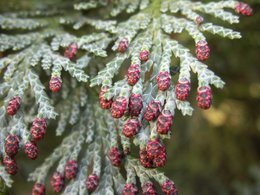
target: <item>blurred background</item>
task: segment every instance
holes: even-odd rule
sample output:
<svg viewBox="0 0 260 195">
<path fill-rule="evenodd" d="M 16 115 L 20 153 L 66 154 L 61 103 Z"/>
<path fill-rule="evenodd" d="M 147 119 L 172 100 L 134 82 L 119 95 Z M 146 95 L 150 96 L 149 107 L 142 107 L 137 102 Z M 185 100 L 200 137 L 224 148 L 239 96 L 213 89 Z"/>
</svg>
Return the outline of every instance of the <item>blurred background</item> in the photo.
<svg viewBox="0 0 260 195">
<path fill-rule="evenodd" d="M 252 0 L 246 2 L 252 5 L 254 12 L 253 17 L 241 17 L 241 23 L 230 26 L 212 18 L 207 19 L 242 32 L 243 38 L 240 40 L 233 40 L 223 39 L 217 36 L 208 35 L 208 40 L 211 50 L 211 56 L 207 63 L 211 69 L 225 81 L 226 85 L 224 89 L 220 90 L 213 88 L 214 96 L 213 106 L 209 111 L 204 111 L 197 109 L 195 99 L 197 83 L 194 75 L 193 82 L 192 94 L 189 99 L 195 109 L 192 117 L 184 117 L 177 111 L 174 120 L 173 135 L 172 139 L 167 141 L 168 161 L 166 167 L 162 169 L 176 184 L 180 194 L 187 195 L 223 195 L 227 194 L 242 195 L 260 195 L 260 30 L 260 0 Z M 6 194 L 15 195 L 26 195 L 30 194 L 33 183 L 26 182 L 28 174 L 44 160 L 60 142 L 61 138 L 55 136 L 54 129 L 48 128 L 47 137 L 39 144 L 40 154 L 39 158 L 35 161 L 28 160 L 24 155 L 19 153 L 17 158 L 19 169 L 18 174 L 13 178 L 15 181 L 13 188 L 8 190 Z M 184 34 L 177 37 L 181 39 L 184 45 L 190 48 L 194 48 L 194 43 Z M 0 4 L 1 10 L 5 9 L 6 1 L 0 0 Z M 42 1 L 33 1 L 34 4 L 41 8 Z M 28 0 L 19 2 L 31 6 Z M 8 4 L 17 2 L 13 0 L 9 0 Z M 47 192 L 48 195 L 53 193 Z"/>
</svg>

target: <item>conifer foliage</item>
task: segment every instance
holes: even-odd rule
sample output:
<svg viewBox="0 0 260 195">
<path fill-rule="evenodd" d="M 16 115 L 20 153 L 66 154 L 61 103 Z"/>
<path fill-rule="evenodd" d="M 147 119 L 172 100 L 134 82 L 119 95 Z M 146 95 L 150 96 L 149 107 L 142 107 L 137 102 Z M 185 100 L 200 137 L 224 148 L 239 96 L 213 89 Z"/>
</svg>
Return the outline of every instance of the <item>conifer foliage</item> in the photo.
<svg viewBox="0 0 260 195">
<path fill-rule="evenodd" d="M 62 142 L 29 177 L 29 181 L 36 182 L 32 188 L 32 195 L 43 195 L 46 191 L 46 183 L 50 182 L 54 192 L 71 195 L 84 194 L 116 194 L 133 195 L 138 193 L 178 195 L 177 185 L 166 176 L 155 168 L 164 166 L 167 162 L 167 148 L 164 144 L 164 139 L 170 139 L 175 110 L 179 110 L 184 115 L 192 115 L 193 108 L 188 100 L 191 89 L 191 71 L 198 76 L 197 106 L 202 109 L 209 109 L 213 99 L 211 87 L 223 88 L 224 82 L 205 64 L 210 55 L 210 47 L 203 32 L 207 32 L 231 39 L 241 38 L 240 33 L 207 21 L 208 14 L 232 24 L 240 21 L 235 13 L 251 16 L 253 11 L 247 4 L 233 0 L 204 3 L 185 0 L 87 0 L 61 7 L 59 11 L 45 10 L 35 10 L 20 12 L 7 12 L 0 15 L 1 40 L 0 51 L 4 56 L 0 59 L 1 82 L 0 87 L 0 158 L 0 176 L 10 188 L 12 181 L 10 176 L 18 171 L 19 163 L 14 159 L 17 152 L 23 152 L 32 160 L 36 159 L 41 148 L 37 147 L 37 142 L 49 142 L 43 136 L 53 129 L 48 128 L 50 122 L 55 122 L 57 136 L 61 136 L 66 131 L 70 131 Z M 188 49 L 177 40 L 175 35 L 186 31 L 194 41 L 194 47 Z M 131 150 L 134 144 L 140 149 L 138 155 L 132 155 Z M 180 66 L 178 73 L 172 74 L 171 67 Z M 171 64 L 174 58 L 179 59 L 180 64 Z M 50 181 L 46 180 L 48 174 L 52 176 Z M 157 188 L 154 182 L 157 182 L 162 189 Z M 121 170 L 125 168 L 126 176 Z"/>
</svg>

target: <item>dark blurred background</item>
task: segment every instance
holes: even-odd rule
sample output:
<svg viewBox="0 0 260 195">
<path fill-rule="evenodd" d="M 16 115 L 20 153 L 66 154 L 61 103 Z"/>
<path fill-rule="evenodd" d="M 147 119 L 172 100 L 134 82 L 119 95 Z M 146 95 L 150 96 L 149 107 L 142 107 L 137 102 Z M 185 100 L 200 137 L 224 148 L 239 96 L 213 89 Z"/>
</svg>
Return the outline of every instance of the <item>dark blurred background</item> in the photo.
<svg viewBox="0 0 260 195">
<path fill-rule="evenodd" d="M 260 0 L 247 1 L 254 9 L 254 15 L 251 17 L 241 17 L 241 23 L 232 26 L 210 17 L 206 19 L 242 32 L 243 38 L 239 40 L 230 40 L 221 38 L 217 36 L 208 35 L 208 41 L 211 48 L 211 57 L 207 62 L 212 70 L 226 82 L 225 88 L 221 90 L 213 88 L 214 96 L 213 107 L 207 111 L 202 111 L 196 108 L 195 96 L 197 84 L 195 75 L 193 79 L 194 84 L 190 100 L 195 109 L 192 117 L 184 117 L 177 111 L 175 117 L 173 131 L 174 135 L 171 140 L 167 141 L 168 155 L 168 161 L 166 167 L 161 171 L 165 171 L 167 176 L 174 180 L 181 194 L 186 195 L 223 195 L 227 194 L 248 195 L 260 195 L 260 65 L 260 12 Z M 49 129 L 45 141 L 40 143 L 40 158 L 36 161 L 27 160 L 22 154 L 18 154 L 19 173 L 13 178 L 15 181 L 13 188 L 7 192 L 12 195 L 26 195 L 30 194 L 33 183 L 27 183 L 27 175 L 48 156 L 62 139 L 59 137 L 55 137 L 54 129 Z M 184 45 L 193 48 L 194 44 L 191 40 L 187 40 L 186 34 L 178 37 L 184 41 Z M 0 0 L 1 10 L 7 1 Z M 34 4 L 40 7 L 42 1 L 34 1 Z M 23 1 L 19 3 L 28 4 L 29 1 Z M 15 2 L 14 0 L 9 1 L 9 3 Z"/>
</svg>

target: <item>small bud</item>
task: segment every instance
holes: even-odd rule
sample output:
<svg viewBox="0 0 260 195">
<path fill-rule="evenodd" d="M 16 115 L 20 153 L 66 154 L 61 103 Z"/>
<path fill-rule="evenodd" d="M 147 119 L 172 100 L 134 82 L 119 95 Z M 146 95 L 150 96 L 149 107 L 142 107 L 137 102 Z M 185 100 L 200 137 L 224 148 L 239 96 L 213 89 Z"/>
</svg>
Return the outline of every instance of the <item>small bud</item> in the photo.
<svg viewBox="0 0 260 195">
<path fill-rule="evenodd" d="M 154 101 L 152 100 L 148 105 L 146 109 L 144 114 L 144 118 L 148 121 L 151 121 L 156 119 L 159 115 L 161 111 L 161 105 L 159 101 Z"/>
<path fill-rule="evenodd" d="M 65 180 L 63 174 L 57 171 L 52 175 L 51 181 L 51 185 L 54 191 L 54 192 L 58 193 L 62 191 L 64 188 L 65 184 Z"/>
<path fill-rule="evenodd" d="M 164 110 L 159 116 L 157 120 L 157 132 L 160 134 L 168 134 L 169 131 L 171 127 L 172 123 L 173 117 L 170 111 L 166 110 Z"/>
<path fill-rule="evenodd" d="M 104 94 L 107 92 L 108 88 L 108 86 L 107 88 L 106 86 L 102 88 L 100 93 L 99 96 L 100 104 L 103 109 L 110 109 L 113 102 L 111 98 L 111 100 L 107 100 L 104 98 Z"/>
<path fill-rule="evenodd" d="M 199 87 L 197 91 L 197 103 L 198 107 L 200 107 L 202 109 L 209 109 L 212 103 L 212 92 L 210 87 L 208 86 L 201 86 L 203 87 Z"/>
<path fill-rule="evenodd" d="M 130 155 L 131 151 L 130 147 L 124 147 L 124 152 L 123 150 L 124 154 L 125 155 Z"/>
<path fill-rule="evenodd" d="M 163 91 L 167 90 L 170 86 L 171 82 L 171 78 L 169 72 L 165 71 L 166 72 L 160 72 L 157 77 L 157 81 L 158 87 L 159 90 Z"/>
<path fill-rule="evenodd" d="M 201 25 L 202 24 L 204 20 L 203 17 L 199 16 L 197 16 L 195 20 L 195 21 L 197 25 Z"/>
<path fill-rule="evenodd" d="M 36 118 L 33 123 L 31 129 L 31 135 L 34 141 L 38 141 L 44 138 L 44 136 L 46 132 L 47 124 L 44 118 Z"/>
<path fill-rule="evenodd" d="M 36 144 L 37 143 L 31 142 L 27 142 L 24 147 L 24 151 L 30 159 L 35 160 L 38 156 L 38 148 Z"/>
<path fill-rule="evenodd" d="M 210 50 L 210 49 L 207 42 L 202 40 L 200 42 L 199 40 L 196 44 L 196 51 L 197 59 L 201 61 L 204 61 L 208 59 L 209 58 Z"/>
<path fill-rule="evenodd" d="M 121 118 L 124 114 L 126 110 L 127 105 L 127 101 L 125 97 L 121 96 L 120 96 L 116 98 L 116 100 L 112 103 L 111 112 L 113 118 Z"/>
<path fill-rule="evenodd" d="M 45 185 L 41 183 L 35 183 L 32 190 L 32 195 L 45 195 Z"/>
<path fill-rule="evenodd" d="M 191 89 L 190 82 L 185 78 L 181 78 L 178 82 L 175 89 L 176 97 L 178 100 L 185 101 L 187 98 L 189 94 Z"/>
<path fill-rule="evenodd" d="M 166 195 L 178 195 L 178 192 L 176 188 L 174 183 L 172 181 L 168 180 L 166 180 L 162 185 L 162 190 L 165 194 Z"/>
<path fill-rule="evenodd" d="M 136 186 L 134 185 L 136 184 L 130 183 L 131 184 L 126 183 L 122 191 L 122 194 L 125 195 L 137 195 L 138 190 Z"/>
<path fill-rule="evenodd" d="M 19 145 L 19 141 L 20 143 L 18 136 L 16 135 L 8 134 L 5 140 L 5 151 L 8 156 L 13 157 L 18 153 Z"/>
<path fill-rule="evenodd" d="M 140 59 L 143 63 L 144 62 L 148 61 L 150 53 L 148 53 L 150 52 L 146 50 L 142 50 L 140 53 Z"/>
<path fill-rule="evenodd" d="M 238 2 L 235 6 L 235 11 L 240 14 L 247 16 L 252 16 L 253 12 L 253 9 L 247 4 L 242 2 Z"/>
<path fill-rule="evenodd" d="M 96 174 L 92 174 L 88 176 L 86 180 L 87 189 L 89 193 L 91 193 L 95 191 L 99 184 L 99 178 Z"/>
<path fill-rule="evenodd" d="M 56 76 L 52 76 L 50 81 L 49 83 L 49 87 L 52 92 L 55 93 L 60 91 L 62 86 L 62 82 L 60 77 Z"/>
<path fill-rule="evenodd" d="M 18 170 L 17 165 L 15 159 L 12 158 L 8 156 L 5 156 L 3 159 L 3 163 L 5 166 L 5 168 L 8 174 L 9 173 L 10 175 L 14 175 L 16 174 Z"/>
<path fill-rule="evenodd" d="M 109 158 L 113 166 L 115 166 L 119 167 L 121 163 L 121 154 L 118 148 L 117 147 L 113 147 L 111 148 L 110 149 L 109 154 Z"/>
<path fill-rule="evenodd" d="M 64 57 L 66 57 L 70 59 L 71 59 L 76 55 L 78 50 L 78 46 L 77 43 L 71 43 L 66 49 L 64 52 Z"/>
<path fill-rule="evenodd" d="M 141 94 L 131 94 L 130 98 L 129 99 L 129 112 L 130 116 L 135 116 L 137 117 L 140 113 L 143 107 L 143 102 Z"/>
<path fill-rule="evenodd" d="M 78 171 L 78 167 L 77 162 L 76 160 L 68 160 L 65 167 L 65 178 L 68 180 L 74 179 L 76 176 Z"/>
<path fill-rule="evenodd" d="M 132 64 L 128 69 L 127 77 L 128 83 L 128 84 L 132 86 L 136 84 L 140 78 L 140 71 L 141 73 L 140 65 L 138 64 Z"/>
<path fill-rule="evenodd" d="M 123 128 L 123 134 L 127 137 L 129 138 L 134 136 L 139 132 L 141 125 L 141 124 L 138 119 L 132 118 L 134 119 L 129 119 L 125 124 Z"/>
<path fill-rule="evenodd" d="M 126 51 L 129 45 L 128 40 L 126 38 L 122 39 L 119 43 L 118 48 L 118 52 L 123 53 Z"/>
<path fill-rule="evenodd" d="M 142 186 L 142 195 L 157 195 L 157 194 L 154 184 L 152 182 L 148 182 L 143 185 Z"/>
<path fill-rule="evenodd" d="M 9 116 L 12 116 L 16 114 L 20 107 L 21 103 L 21 98 L 19 96 L 15 96 L 9 101 L 6 111 Z"/>
</svg>

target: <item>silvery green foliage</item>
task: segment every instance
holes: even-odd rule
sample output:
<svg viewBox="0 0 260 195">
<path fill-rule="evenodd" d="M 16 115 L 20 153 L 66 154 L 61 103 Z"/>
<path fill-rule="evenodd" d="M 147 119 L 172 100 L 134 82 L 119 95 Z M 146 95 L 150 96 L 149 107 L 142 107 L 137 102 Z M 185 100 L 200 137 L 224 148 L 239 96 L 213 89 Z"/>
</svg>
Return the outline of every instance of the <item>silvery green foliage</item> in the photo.
<svg viewBox="0 0 260 195">
<path fill-rule="evenodd" d="M 0 164 L 0 173 L 1 177 L 4 181 L 6 186 L 11 187 L 13 182 L 13 179 L 12 181 L 11 177 L 6 171 L 4 166 Z"/>
<path fill-rule="evenodd" d="M 68 59 L 64 57 L 54 53 L 53 50 L 57 50 L 55 49 L 51 50 L 50 46 L 46 45 L 47 44 L 42 44 L 31 57 L 30 62 L 31 66 L 36 66 L 37 64 L 41 64 L 41 65 L 44 70 L 49 70 L 52 66 L 52 74 L 58 76 L 60 76 L 63 69 L 69 72 L 71 76 L 76 78 L 77 80 L 81 82 L 81 81 L 86 82 L 88 79 L 88 77 L 81 68 L 78 68 L 76 64 L 72 62 Z"/>
<path fill-rule="evenodd" d="M 8 50 L 12 49 L 11 50 L 15 51 L 23 49 L 29 45 L 33 43 L 32 42 L 36 41 L 36 40 L 40 34 L 36 33 L 29 33 L 24 35 L 19 35 L 13 36 L 15 35 L 9 35 L 1 34 L 0 37 L 2 43 L 0 49 L 1 52 Z"/>
<path fill-rule="evenodd" d="M 119 168 L 112 166 L 107 156 L 111 147 L 116 147 L 125 151 L 131 148 L 131 140 L 123 135 L 122 130 L 129 116 L 126 115 L 120 119 L 113 119 L 109 112 L 101 109 L 97 103 L 96 92 L 95 86 L 109 87 L 103 98 L 115 100 L 119 96 L 125 97 L 127 101 L 132 93 L 143 95 L 143 108 L 138 118 L 142 124 L 140 131 L 133 140 L 134 144 L 141 148 L 145 147 L 149 139 L 155 138 L 166 139 L 171 138 L 171 132 L 165 135 L 159 135 L 156 130 L 156 120 L 151 122 L 143 120 L 144 111 L 151 100 L 157 100 L 163 105 L 163 109 L 174 115 L 177 109 L 184 115 L 192 115 L 193 109 L 189 101 L 182 101 L 177 99 L 175 93 L 175 83 L 171 82 L 169 88 L 164 91 L 158 90 L 157 75 L 161 72 L 171 73 L 171 68 L 179 66 L 179 71 L 171 74 L 170 78 L 178 77 L 177 80 L 186 79 L 191 82 L 191 74 L 197 74 L 199 87 L 213 85 L 218 88 L 223 88 L 224 82 L 206 64 L 195 57 L 193 50 L 182 45 L 175 35 L 186 32 L 195 43 L 206 40 L 205 32 L 232 39 L 241 38 L 240 33 L 210 22 L 203 22 L 203 16 L 211 15 L 231 24 L 239 22 L 238 17 L 227 9 L 234 9 L 238 2 L 233 0 L 206 3 L 183 0 L 119 0 L 115 1 L 105 0 L 87 0 L 72 5 L 70 10 L 7 13 L 0 15 L 0 27 L 8 32 L 17 29 L 17 33 L 10 34 L 6 33 L 0 34 L 0 50 L 4 57 L 0 59 L 0 72 L 3 76 L 0 85 L 0 95 L 2 103 L 0 109 L 0 156 L 5 156 L 4 139 L 9 132 L 21 136 L 21 150 L 25 142 L 31 139 L 29 130 L 31 122 L 37 117 L 43 117 L 49 120 L 57 119 L 56 134 L 61 136 L 65 131 L 69 132 L 62 142 L 29 177 L 30 181 L 46 183 L 46 179 L 52 167 L 64 174 L 66 163 L 69 159 L 77 160 L 79 169 L 76 178 L 68 183 L 62 194 L 89 194 L 85 182 L 89 173 L 95 173 L 100 179 L 99 185 L 93 194 L 120 194 L 125 183 L 136 183 L 136 176 L 140 179 L 141 185 L 151 180 L 158 182 L 161 186 L 168 179 L 164 174 L 154 169 L 145 169 L 138 160 L 130 155 L 124 155 L 122 166 L 126 171 L 126 179 L 122 175 Z M 141 64 L 140 80 L 133 86 L 129 85 L 126 77 L 118 79 L 124 69 L 128 68 L 129 64 Z M 21 108 L 13 118 L 6 115 L 6 108 L 12 96 L 19 96 L 22 101 Z M 47 86 L 51 77 L 59 77 L 62 81 L 62 91 L 57 94 L 52 94 Z M 122 39 L 126 39 L 130 45 L 124 53 L 116 52 Z M 0 164 L 0 175 L 9 187 L 12 181 Z M 150 51 L 150 58 L 145 62 L 140 62 L 140 52 L 144 50 Z M 71 44 L 76 45 L 75 53 L 71 58 L 61 53 L 72 52 Z M 172 64 L 172 58 L 178 58 L 179 64 Z M 120 14 L 124 15 L 123 19 L 116 16 Z"/>
<path fill-rule="evenodd" d="M 84 27 L 84 26 L 89 25 L 94 27 L 98 30 L 104 30 L 112 33 L 115 32 L 116 28 L 116 24 L 118 23 L 114 20 L 99 20 L 86 17 L 79 15 L 77 15 L 73 17 L 64 17 L 60 19 L 60 23 L 66 25 L 73 25 L 73 29 L 77 30 Z"/>
<path fill-rule="evenodd" d="M 113 129 L 113 132 L 107 130 L 112 126 L 110 125 L 111 119 L 109 115 L 103 118 L 99 118 L 95 117 L 90 118 L 89 115 L 94 114 L 92 111 L 95 107 L 96 109 L 95 116 L 99 116 L 103 111 L 96 105 L 87 105 L 85 110 L 81 114 L 81 118 L 79 124 L 72 126 L 73 133 L 72 133 L 64 139 L 60 146 L 56 148 L 52 154 L 47 158 L 45 160 L 43 164 L 30 174 L 29 179 L 30 181 L 43 182 L 49 172 L 51 167 L 58 161 L 58 164 L 56 169 L 63 173 L 66 162 L 69 159 L 73 159 L 77 160 L 79 158 L 79 154 L 83 148 L 83 146 L 87 146 L 86 153 L 82 159 L 79 168 L 79 173 L 76 179 L 70 182 L 70 184 L 64 190 L 63 194 L 86 194 L 87 192 L 86 188 L 81 188 L 82 181 L 84 185 L 87 175 L 87 170 L 90 169 L 101 178 L 100 186 L 97 190 L 97 194 L 102 192 L 105 194 L 114 194 L 114 189 L 118 189 L 119 185 L 121 190 L 124 183 L 124 180 L 121 175 L 118 169 L 113 167 L 110 162 L 106 159 L 105 163 L 101 160 L 102 156 L 106 156 L 105 151 L 108 151 L 111 144 L 107 138 L 111 134 L 115 134 L 117 129 Z M 84 142 L 85 138 L 87 138 L 90 132 L 90 131 L 94 131 L 95 137 L 91 140 L 87 142 Z M 118 188 L 113 188 L 113 184 L 112 179 L 117 187 Z"/>
<path fill-rule="evenodd" d="M 47 158 L 45 160 L 43 164 L 39 167 L 32 173 L 29 176 L 28 180 L 31 181 L 44 182 L 48 174 L 49 170 L 54 164 L 56 162 L 63 156 L 63 152 L 64 154 L 68 154 L 72 149 L 72 148 L 75 144 L 75 139 L 78 138 L 79 134 L 79 132 L 73 132 L 75 133 L 71 133 L 70 135 L 63 139 L 63 140 L 59 147 L 55 148 L 51 155 Z"/>
<path fill-rule="evenodd" d="M 141 10 L 147 8 L 150 2 L 150 0 L 120 0 L 117 2 L 113 3 L 109 1 L 104 0 L 100 0 L 94 1 L 95 0 L 91 0 L 87 2 L 82 2 L 74 5 L 74 8 L 77 10 L 88 10 L 99 7 L 100 6 L 111 6 L 109 10 L 111 10 L 110 13 L 113 16 L 115 16 L 125 11 L 128 13 L 131 13 L 135 11 L 139 8 Z"/>
<path fill-rule="evenodd" d="M 32 30 L 37 28 L 44 27 L 45 25 L 44 20 L 43 22 L 39 20 L 40 21 L 30 19 L 22 18 L 9 17 L 2 15 L 0 15 L 0 25 L 2 29 L 9 29 L 7 30 L 16 29 L 25 29 Z"/>
</svg>

